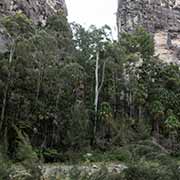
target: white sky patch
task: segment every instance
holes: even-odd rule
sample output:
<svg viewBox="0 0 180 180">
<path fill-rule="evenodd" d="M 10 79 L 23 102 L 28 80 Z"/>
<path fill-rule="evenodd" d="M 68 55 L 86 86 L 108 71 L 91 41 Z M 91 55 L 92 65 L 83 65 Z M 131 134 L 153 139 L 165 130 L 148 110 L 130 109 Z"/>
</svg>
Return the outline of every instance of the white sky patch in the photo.
<svg viewBox="0 0 180 180">
<path fill-rule="evenodd" d="M 100 27 L 106 24 L 110 26 L 112 29 L 114 38 L 116 38 L 117 34 L 116 21 L 117 1 L 118 0 L 66 0 L 68 11 L 68 18 L 69 22 L 75 22 L 80 24 L 84 26 L 84 27 L 88 27 L 93 24 L 97 26 L 98 27 Z"/>
</svg>

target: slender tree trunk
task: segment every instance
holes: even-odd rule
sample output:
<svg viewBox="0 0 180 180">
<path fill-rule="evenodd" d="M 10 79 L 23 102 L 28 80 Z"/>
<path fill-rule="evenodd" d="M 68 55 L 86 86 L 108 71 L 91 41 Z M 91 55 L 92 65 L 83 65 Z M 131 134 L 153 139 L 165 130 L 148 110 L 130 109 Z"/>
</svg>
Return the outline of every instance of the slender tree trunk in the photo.
<svg viewBox="0 0 180 180">
<path fill-rule="evenodd" d="M 139 122 L 142 118 L 142 108 L 143 107 L 139 106 Z"/>
<path fill-rule="evenodd" d="M 4 149 L 6 153 L 8 150 L 8 132 L 7 123 L 5 123 L 6 125 L 5 124 L 4 135 Z"/>
<path fill-rule="evenodd" d="M 58 92 L 56 98 L 56 112 L 58 109 L 58 105 L 60 97 L 61 89 L 59 87 Z"/>
<path fill-rule="evenodd" d="M 41 75 L 41 69 L 39 72 L 37 84 L 36 97 L 35 103 L 37 106 L 38 103 L 40 91 L 41 83 L 41 78 L 42 80 Z"/>
<path fill-rule="evenodd" d="M 7 98 L 10 84 L 11 76 L 11 70 L 12 66 L 11 68 L 13 56 L 14 55 L 15 47 L 12 47 L 10 51 L 9 62 L 8 61 L 9 65 L 9 68 L 8 73 L 7 82 L 5 86 L 3 100 L 1 114 L 0 128 L 0 132 L 2 129 L 2 127 L 4 123 L 6 109 L 7 103 Z"/>
<path fill-rule="evenodd" d="M 9 81 L 8 81 L 5 87 L 3 101 L 1 113 L 1 120 L 0 125 L 0 129 L 1 131 L 4 122 L 5 114 L 6 107 L 7 101 L 7 97 L 9 86 Z"/>
<path fill-rule="evenodd" d="M 116 119 L 117 115 L 117 111 L 118 107 L 117 106 L 117 86 L 116 77 L 116 73 L 117 72 L 113 73 L 113 84 L 114 88 L 113 101 L 113 107 L 114 119 Z"/>
<path fill-rule="evenodd" d="M 97 52 L 96 55 L 96 60 L 95 75 L 95 99 L 94 104 L 95 108 L 95 112 L 94 127 L 94 137 L 96 136 L 97 124 L 97 118 L 98 106 L 99 92 L 99 75 L 98 77 L 99 73 L 99 52 Z"/>
<path fill-rule="evenodd" d="M 130 90 L 129 95 L 129 104 L 130 118 L 134 117 L 133 116 L 132 111 L 132 94 Z"/>
<path fill-rule="evenodd" d="M 94 108 L 95 112 L 94 127 L 93 131 L 94 135 L 94 141 L 96 138 L 97 126 L 98 114 L 97 116 L 98 112 L 98 109 L 99 95 L 102 89 L 104 82 L 105 77 L 105 73 L 106 61 L 104 62 L 102 72 L 102 78 L 100 84 L 99 81 L 99 51 L 97 51 L 96 56 L 96 60 L 95 75 L 95 97 L 94 104 L 95 110 Z"/>
<path fill-rule="evenodd" d="M 56 127 L 54 126 L 57 126 L 57 122 L 55 119 L 53 122 L 52 136 L 51 147 L 53 146 L 54 140 L 56 144 L 56 138 L 57 140 L 56 136 L 57 137 L 56 131 Z M 56 106 L 55 104 L 56 113 L 57 115 L 58 111 L 58 106 L 60 97 L 61 89 L 60 87 L 58 90 L 58 92 L 56 96 L 56 104 L 55 102 Z"/>
<path fill-rule="evenodd" d="M 158 118 L 154 118 L 153 125 L 153 134 L 157 141 L 158 143 L 159 139 L 159 132 L 160 134 L 159 130 L 160 132 L 159 123 L 159 119 Z"/>
<path fill-rule="evenodd" d="M 99 70 L 99 54 L 97 51 L 96 58 L 96 62 L 95 77 L 96 80 L 95 85 L 95 103 L 94 101 L 95 105 L 95 113 L 97 113 L 98 107 L 98 103 L 99 93 L 99 89 L 98 91 L 99 87 L 99 76 L 98 78 Z"/>
</svg>

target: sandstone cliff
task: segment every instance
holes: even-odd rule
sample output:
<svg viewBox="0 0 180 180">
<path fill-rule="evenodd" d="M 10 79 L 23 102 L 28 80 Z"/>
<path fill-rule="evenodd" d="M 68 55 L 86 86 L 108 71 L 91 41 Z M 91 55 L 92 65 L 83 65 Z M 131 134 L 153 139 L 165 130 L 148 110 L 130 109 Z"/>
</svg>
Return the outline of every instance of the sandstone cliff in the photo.
<svg viewBox="0 0 180 180">
<path fill-rule="evenodd" d="M 67 14 L 67 10 L 65 0 L 0 0 L 0 15 L 6 15 L 13 14 L 20 11 L 21 12 L 25 13 L 27 17 L 28 17 L 36 24 L 40 23 L 44 24 L 45 23 L 48 16 L 50 16 L 59 11 L 62 10 Z"/>
<path fill-rule="evenodd" d="M 58 12 L 59 11 L 64 11 L 65 15 L 67 15 L 67 10 L 65 0 L 0 0 L 0 16 L 2 17 L 6 15 L 12 15 L 16 13 L 17 12 L 22 12 L 33 21 L 34 24 L 38 24 L 45 25 L 47 18 L 48 17 Z M 6 35 L 5 31 L 6 31 L 4 27 L 0 24 L 0 53 L 4 53 L 8 51 L 8 45 L 9 41 L 7 36 Z"/>
<path fill-rule="evenodd" d="M 180 0 L 118 0 L 117 24 L 118 26 L 119 36 L 123 32 L 130 32 L 134 30 L 138 26 L 142 26 L 148 31 L 153 34 L 156 48 L 155 48 L 157 56 L 159 54 L 161 59 L 170 62 L 178 62 L 180 59 Z"/>
</svg>

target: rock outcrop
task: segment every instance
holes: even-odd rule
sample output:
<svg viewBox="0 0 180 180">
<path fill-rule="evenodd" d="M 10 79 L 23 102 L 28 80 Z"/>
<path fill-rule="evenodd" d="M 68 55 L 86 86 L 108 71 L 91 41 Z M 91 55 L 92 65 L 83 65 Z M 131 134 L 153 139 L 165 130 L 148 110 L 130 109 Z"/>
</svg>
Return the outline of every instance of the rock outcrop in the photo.
<svg viewBox="0 0 180 180">
<path fill-rule="evenodd" d="M 47 17 L 52 15 L 56 13 L 62 9 L 67 16 L 67 10 L 65 0 L 0 0 L 0 15 L 9 15 L 13 14 L 17 12 L 22 12 L 26 14 L 26 16 L 30 18 L 36 24 L 40 23 L 44 24 L 46 21 Z"/>
<path fill-rule="evenodd" d="M 64 179 L 71 179 L 69 178 L 68 178 L 70 174 L 73 170 L 79 172 L 79 178 L 84 176 L 85 175 L 88 177 L 100 171 L 103 167 L 106 168 L 107 168 L 108 173 L 120 174 L 121 173 L 126 169 L 128 168 L 127 166 L 123 164 L 111 163 L 105 163 L 107 164 L 101 163 L 95 163 L 97 164 L 93 164 L 77 165 L 76 166 L 70 165 L 62 165 L 58 164 L 54 165 L 44 165 L 42 175 L 43 173 L 43 179 Z"/>
<path fill-rule="evenodd" d="M 60 11 L 63 11 L 66 16 L 67 14 L 67 10 L 65 0 L 0 0 L 0 16 L 2 17 L 8 15 L 13 15 L 18 12 L 23 12 L 26 16 L 32 20 L 34 24 L 39 25 L 37 24 L 45 25 L 48 17 L 53 15 Z M 4 53 L 8 51 L 9 38 L 7 36 L 5 32 L 6 31 L 4 27 L 0 23 L 0 53 Z"/>
<path fill-rule="evenodd" d="M 123 32 L 130 32 L 134 30 L 138 26 L 142 26 L 149 32 L 154 36 L 155 44 L 155 50 L 157 55 L 159 54 L 161 59 L 168 62 L 178 62 L 180 59 L 180 4 L 180 0 L 118 0 L 117 24 L 118 26 L 119 36 Z"/>
<path fill-rule="evenodd" d="M 6 30 L 0 23 L 0 53 L 4 53 L 8 51 L 9 38 L 7 36 L 5 32 Z"/>
<path fill-rule="evenodd" d="M 71 175 L 74 171 L 75 172 L 79 175 L 79 179 L 81 179 L 81 177 L 85 178 L 84 176 L 88 177 L 87 178 L 94 174 L 98 172 L 103 168 L 106 168 L 109 174 L 119 174 L 123 172 L 124 170 L 128 168 L 127 166 L 123 164 L 113 163 L 98 163 L 94 164 L 88 163 L 90 164 L 72 165 L 65 165 L 58 163 L 54 164 L 42 164 L 43 165 L 39 166 L 39 170 L 42 172 L 38 175 L 40 175 L 42 180 L 52 180 L 50 179 L 57 180 L 70 180 L 70 173 Z M 21 165 L 13 165 L 11 169 L 12 169 L 10 175 L 9 174 L 10 180 L 32 179 L 33 179 L 31 172 L 30 172 Z"/>
</svg>

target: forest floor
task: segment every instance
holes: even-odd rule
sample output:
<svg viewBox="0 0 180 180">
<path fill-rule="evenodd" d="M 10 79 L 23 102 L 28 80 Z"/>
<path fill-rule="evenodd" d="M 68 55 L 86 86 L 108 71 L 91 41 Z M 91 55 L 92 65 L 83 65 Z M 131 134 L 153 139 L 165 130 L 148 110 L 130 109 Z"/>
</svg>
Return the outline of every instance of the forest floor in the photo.
<svg viewBox="0 0 180 180">
<path fill-rule="evenodd" d="M 93 151 L 88 153 L 80 153 L 79 156 L 72 153 L 68 154 L 72 161 L 61 162 L 53 163 L 54 162 L 46 163 L 38 163 L 41 170 L 42 180 L 74 180 L 89 179 L 87 177 L 94 177 L 98 176 L 95 180 L 102 180 L 98 177 L 100 173 L 101 177 L 108 177 L 103 180 L 110 180 L 109 175 L 116 176 L 120 177 L 124 175 L 125 179 L 129 180 L 129 173 L 133 178 L 133 180 L 141 180 L 139 177 L 143 177 L 147 180 L 159 180 L 158 177 L 166 178 L 162 180 L 180 179 L 180 156 L 173 155 L 161 146 L 153 141 L 151 140 L 146 140 L 120 147 L 115 147 L 111 150 L 106 152 Z M 17 165 L 18 164 L 14 165 L 15 169 L 14 177 L 28 176 L 28 171 L 21 164 Z M 20 180 L 17 178 L 11 178 L 14 180 Z M 137 177 L 134 179 L 134 173 Z M 84 177 L 84 179 L 78 177 Z M 128 177 L 125 176 L 128 174 Z M 31 176 L 30 172 L 29 176 Z M 22 178 L 19 179 L 22 180 Z"/>
<path fill-rule="evenodd" d="M 50 179 L 57 180 L 67 180 L 72 179 L 69 177 L 79 177 L 90 176 L 96 173 L 98 173 L 102 170 L 104 170 L 112 174 L 118 174 L 122 172 L 123 170 L 127 169 L 127 167 L 124 163 L 116 162 L 97 162 L 95 163 L 86 163 L 70 165 L 61 163 L 55 163 L 41 164 L 42 180 L 52 180 Z M 29 177 L 31 177 L 31 175 L 22 165 L 18 164 L 17 164 L 15 165 L 14 166 L 14 171 L 10 176 L 12 180 L 23 180 Z"/>
</svg>

